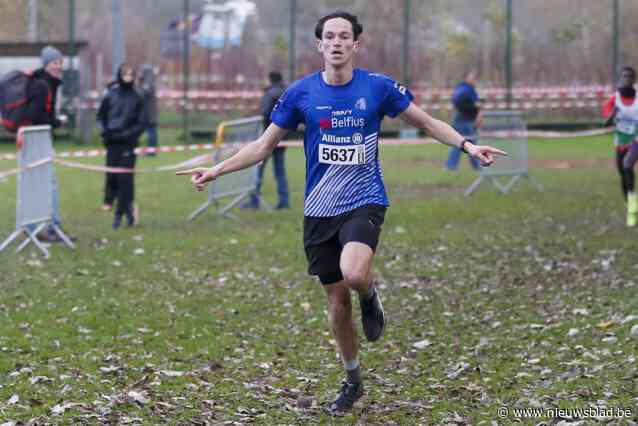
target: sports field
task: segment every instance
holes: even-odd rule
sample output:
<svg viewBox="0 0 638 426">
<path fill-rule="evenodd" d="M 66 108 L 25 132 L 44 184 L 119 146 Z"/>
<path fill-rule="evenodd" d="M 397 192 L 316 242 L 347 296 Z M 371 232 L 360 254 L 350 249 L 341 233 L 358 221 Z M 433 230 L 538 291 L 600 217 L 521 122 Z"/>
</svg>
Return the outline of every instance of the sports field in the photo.
<svg viewBox="0 0 638 426">
<path fill-rule="evenodd" d="M 328 327 L 324 296 L 320 284 L 306 274 L 301 238 L 304 161 L 301 149 L 288 149 L 287 162 L 294 207 L 286 212 L 240 212 L 241 222 L 218 218 L 211 211 L 191 224 L 184 220 L 206 197 L 193 191 L 187 179 L 168 173 L 142 173 L 136 179 L 137 201 L 141 208 L 141 226 L 131 229 L 111 230 L 112 215 L 100 211 L 103 174 L 57 167 L 65 229 L 79 238 L 77 251 L 54 245 L 48 262 L 34 252 L 16 255 L 10 250 L 0 254 L 0 423 L 14 421 L 60 424 L 394 424 L 537 424 L 550 419 L 519 417 L 518 408 L 633 408 L 630 419 L 638 422 L 638 337 L 629 334 L 638 321 L 638 230 L 624 227 L 624 206 L 612 160 L 610 136 L 572 140 L 530 140 L 531 174 L 546 187 L 542 194 L 523 181 L 506 197 L 485 186 L 469 199 L 462 196 L 474 177 L 464 158 L 460 173 L 445 173 L 441 167 L 448 150 L 437 145 L 380 148 L 391 203 L 375 265 L 389 322 L 385 337 L 374 345 L 362 340 L 362 364 L 367 395 L 342 419 L 325 415 L 321 407 L 335 396 L 343 373 Z M 0 183 L 0 239 L 12 232 L 15 219 L 15 176 Z M 194 154 L 177 153 L 139 159 L 138 169 L 177 163 Z M 266 183 L 266 198 L 275 201 L 270 163 Z M 627 424 L 626 419 L 608 418 L 609 424 Z M 0 170 L 12 168 L 15 163 L 3 161 Z M 1 145 L 1 152 L 10 152 L 11 146 Z M 82 160 L 99 165 L 102 159 Z"/>
</svg>

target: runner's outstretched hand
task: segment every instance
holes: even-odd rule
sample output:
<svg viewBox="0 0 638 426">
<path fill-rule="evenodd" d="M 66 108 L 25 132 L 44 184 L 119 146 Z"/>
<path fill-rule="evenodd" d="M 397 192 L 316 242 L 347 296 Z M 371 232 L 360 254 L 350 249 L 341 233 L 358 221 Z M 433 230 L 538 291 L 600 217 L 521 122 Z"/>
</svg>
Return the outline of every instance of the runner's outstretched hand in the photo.
<svg viewBox="0 0 638 426">
<path fill-rule="evenodd" d="M 494 155 L 508 156 L 508 154 L 504 151 L 494 148 L 490 146 L 482 145 L 474 145 L 467 147 L 468 154 L 472 157 L 480 161 L 482 167 L 486 167 L 491 165 L 494 161 Z"/>
<path fill-rule="evenodd" d="M 187 170 L 184 170 L 176 172 L 176 175 L 191 175 L 191 182 L 195 187 L 197 191 L 203 191 L 207 183 L 212 181 L 218 177 L 211 168 L 198 167 Z"/>
</svg>

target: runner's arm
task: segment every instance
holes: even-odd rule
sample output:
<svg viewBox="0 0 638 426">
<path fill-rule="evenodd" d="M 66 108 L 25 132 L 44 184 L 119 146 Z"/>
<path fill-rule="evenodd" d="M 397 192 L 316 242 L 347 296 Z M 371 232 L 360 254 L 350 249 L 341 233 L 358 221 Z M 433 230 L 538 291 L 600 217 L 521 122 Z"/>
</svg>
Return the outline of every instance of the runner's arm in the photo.
<svg viewBox="0 0 638 426">
<path fill-rule="evenodd" d="M 191 180 L 198 190 L 202 191 L 205 184 L 223 175 L 247 168 L 264 160 L 274 149 L 287 133 L 289 131 L 272 123 L 268 127 L 258 139 L 244 146 L 241 150 L 231 157 L 211 168 L 196 168 L 177 172 L 176 175 L 191 175 Z"/>
<path fill-rule="evenodd" d="M 407 109 L 398 116 L 411 125 L 424 131 L 435 139 L 444 144 L 455 147 L 460 148 L 461 144 L 466 138 L 461 135 L 448 124 L 431 116 L 412 102 L 411 102 Z M 479 160 L 483 166 L 489 166 L 493 161 L 493 154 L 502 155 L 507 155 L 505 152 L 489 146 L 480 145 L 482 146 L 475 145 L 470 142 L 465 142 L 464 147 L 469 155 Z"/>
<path fill-rule="evenodd" d="M 289 131 L 271 123 L 268 127 L 258 139 L 244 146 L 241 150 L 231 157 L 219 164 L 213 167 L 216 171 L 217 176 L 219 176 L 247 168 L 262 161 L 270 155 L 274 149 L 287 133 Z"/>
<path fill-rule="evenodd" d="M 607 118 L 604 124 L 604 128 L 605 127 L 613 126 L 616 113 L 615 103 L 616 99 L 615 94 L 609 99 L 607 100 L 603 106 L 601 113 L 603 117 Z"/>
<path fill-rule="evenodd" d="M 614 125 L 615 118 L 616 114 L 616 108 L 614 107 L 604 124 L 603 127 L 609 127 Z"/>
</svg>

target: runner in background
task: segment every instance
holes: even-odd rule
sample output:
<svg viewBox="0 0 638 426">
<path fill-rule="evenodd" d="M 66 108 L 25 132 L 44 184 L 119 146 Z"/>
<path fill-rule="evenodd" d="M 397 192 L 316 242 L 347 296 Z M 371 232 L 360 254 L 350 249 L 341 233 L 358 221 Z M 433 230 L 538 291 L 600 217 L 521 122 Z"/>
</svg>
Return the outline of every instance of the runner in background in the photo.
<svg viewBox="0 0 638 426">
<path fill-rule="evenodd" d="M 636 91 L 634 87 L 636 79 L 636 72 L 632 67 L 626 66 L 621 69 L 621 79 L 617 92 L 603 105 L 603 115 L 608 118 L 604 126 L 609 126 L 615 123 L 614 143 L 616 152 L 616 166 L 621 179 L 621 188 L 627 204 L 627 227 L 636 227 L 638 211 L 638 200 L 635 190 L 635 179 L 634 166 L 638 158 L 638 103 L 636 99 Z"/>
</svg>

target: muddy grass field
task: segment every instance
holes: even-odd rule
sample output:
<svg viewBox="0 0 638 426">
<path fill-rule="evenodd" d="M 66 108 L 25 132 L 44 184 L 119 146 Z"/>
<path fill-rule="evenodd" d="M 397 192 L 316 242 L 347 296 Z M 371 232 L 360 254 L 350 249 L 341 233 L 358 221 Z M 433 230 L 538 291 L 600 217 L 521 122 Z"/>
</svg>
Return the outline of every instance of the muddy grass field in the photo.
<svg viewBox="0 0 638 426">
<path fill-rule="evenodd" d="M 485 186 L 468 199 L 462 193 L 475 177 L 465 159 L 460 173 L 442 171 L 446 149 L 440 146 L 381 147 L 381 157 L 391 202 L 375 264 L 389 323 L 384 339 L 372 345 L 361 339 L 361 356 L 366 392 L 351 414 L 335 419 L 323 413 L 323 406 L 335 396 L 343 373 L 329 329 L 321 284 L 307 274 L 301 238 L 304 162 L 301 150 L 289 148 L 287 158 L 293 208 L 284 212 L 240 212 L 241 222 L 216 217 L 213 209 L 191 224 L 184 219 L 205 197 L 172 173 L 141 173 L 136 180 L 141 226 L 112 231 L 110 214 L 101 212 L 102 174 L 58 167 L 64 228 L 79 238 L 77 251 L 53 245 L 49 261 L 30 251 L 16 255 L 11 250 L 0 253 L 0 424 L 370 424 L 391 425 L 432 424 L 604 424 L 621 425 L 638 423 L 638 230 L 624 227 L 624 209 L 608 137 L 530 142 L 531 173 L 546 189 L 541 194 L 524 180 L 506 197 Z M 0 182 L 0 239 L 10 234 L 15 222 L 15 177 Z M 154 159 L 140 158 L 139 170 L 185 161 L 188 154 L 166 154 Z M 265 191 L 267 199 L 275 200 L 270 164 Z M 5 160 L 0 170 L 14 167 Z M 82 161 L 98 165 L 101 159 Z"/>
</svg>

